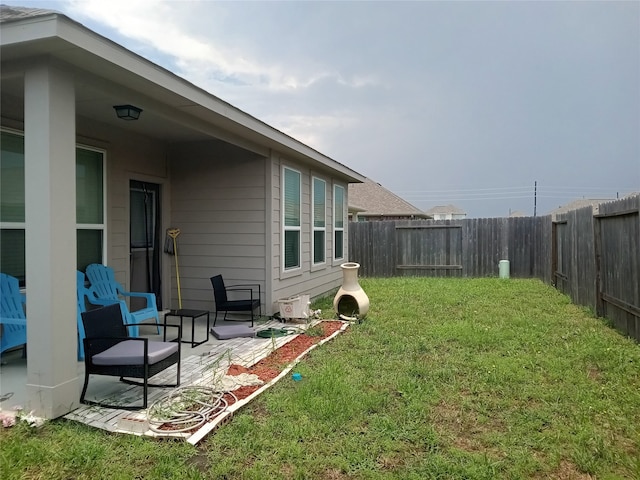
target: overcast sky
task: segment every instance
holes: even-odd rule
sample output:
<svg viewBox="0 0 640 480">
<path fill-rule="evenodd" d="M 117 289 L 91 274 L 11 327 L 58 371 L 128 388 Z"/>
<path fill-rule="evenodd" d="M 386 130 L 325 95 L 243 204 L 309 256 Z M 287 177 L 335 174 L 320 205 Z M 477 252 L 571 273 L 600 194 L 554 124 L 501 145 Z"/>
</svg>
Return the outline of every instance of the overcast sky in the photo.
<svg viewBox="0 0 640 480">
<path fill-rule="evenodd" d="M 377 182 L 425 211 L 436 205 L 453 204 L 465 210 L 470 217 L 505 216 L 516 210 L 531 216 L 534 212 L 534 181 L 537 185 L 537 215 L 541 215 L 576 198 L 612 198 L 640 190 L 640 1 L 503 2 L 253 2 L 109 0 L 24 1 L 4 0 L 7 4 L 55 9 Z"/>
</svg>

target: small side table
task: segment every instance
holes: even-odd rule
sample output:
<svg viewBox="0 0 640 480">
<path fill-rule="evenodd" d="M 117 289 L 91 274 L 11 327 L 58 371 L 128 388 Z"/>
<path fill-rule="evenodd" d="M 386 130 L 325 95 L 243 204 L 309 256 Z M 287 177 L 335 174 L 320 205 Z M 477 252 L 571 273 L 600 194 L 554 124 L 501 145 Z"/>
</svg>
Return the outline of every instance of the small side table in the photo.
<svg viewBox="0 0 640 480">
<path fill-rule="evenodd" d="M 164 315 L 164 325 L 166 326 L 168 317 L 180 317 L 180 326 L 183 327 L 183 322 L 184 318 L 191 319 L 192 323 L 191 334 L 191 341 L 179 339 L 181 343 L 190 343 L 192 348 L 202 344 L 209 340 L 209 336 L 210 318 L 209 311 L 188 309 L 179 309 L 175 310 L 171 310 Z M 195 342 L 195 322 L 197 318 L 203 317 L 206 315 L 207 319 L 206 338 L 199 342 Z M 166 341 L 166 329 L 164 329 L 163 339 Z"/>
</svg>

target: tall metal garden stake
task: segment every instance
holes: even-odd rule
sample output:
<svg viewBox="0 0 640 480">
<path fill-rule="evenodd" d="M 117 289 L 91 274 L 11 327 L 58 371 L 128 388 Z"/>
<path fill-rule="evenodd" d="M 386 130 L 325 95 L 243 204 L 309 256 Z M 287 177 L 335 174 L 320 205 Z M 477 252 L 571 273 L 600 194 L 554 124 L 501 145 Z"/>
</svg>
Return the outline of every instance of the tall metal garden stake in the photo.
<svg viewBox="0 0 640 480">
<path fill-rule="evenodd" d="M 175 258 L 176 272 L 177 289 L 179 305 L 179 309 L 182 309 L 181 292 L 180 280 L 178 262 L 178 255 L 176 239 L 180 234 L 180 229 L 176 228 L 169 228 L 166 233 L 172 238 L 173 242 L 173 250 Z"/>
</svg>

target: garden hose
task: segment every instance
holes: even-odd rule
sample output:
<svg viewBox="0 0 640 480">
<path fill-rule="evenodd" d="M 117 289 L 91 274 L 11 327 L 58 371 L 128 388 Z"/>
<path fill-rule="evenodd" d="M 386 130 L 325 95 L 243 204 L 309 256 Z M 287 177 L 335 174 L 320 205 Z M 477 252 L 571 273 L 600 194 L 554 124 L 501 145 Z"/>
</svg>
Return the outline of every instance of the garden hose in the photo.
<svg viewBox="0 0 640 480">
<path fill-rule="evenodd" d="M 262 338 L 267 338 L 280 337 L 294 334 L 299 333 L 298 329 L 291 329 L 285 328 L 281 329 L 275 328 L 268 328 L 256 332 L 256 336 Z"/>
</svg>

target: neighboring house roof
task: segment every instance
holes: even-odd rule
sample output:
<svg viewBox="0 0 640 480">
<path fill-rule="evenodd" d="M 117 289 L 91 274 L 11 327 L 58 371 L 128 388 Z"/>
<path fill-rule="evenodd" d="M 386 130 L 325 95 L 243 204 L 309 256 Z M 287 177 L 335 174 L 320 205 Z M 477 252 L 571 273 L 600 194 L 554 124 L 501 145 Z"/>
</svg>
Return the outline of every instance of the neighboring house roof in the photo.
<svg viewBox="0 0 640 480">
<path fill-rule="evenodd" d="M 510 212 L 509 218 L 510 217 L 512 218 L 517 217 L 524 217 L 527 215 L 523 212 L 518 210 Z"/>
<path fill-rule="evenodd" d="M 549 214 L 554 218 L 558 215 L 582 208 L 590 206 L 594 209 L 594 212 L 597 212 L 599 204 L 615 200 L 616 199 L 603 198 L 605 199 L 586 199 L 577 199 L 570 202 L 553 210 Z"/>
<path fill-rule="evenodd" d="M 436 206 L 426 211 L 426 213 L 433 216 L 434 215 L 452 214 L 453 215 L 466 215 L 466 212 L 459 208 L 451 204 L 447 205 L 441 206 Z"/>
<path fill-rule="evenodd" d="M 357 212 L 359 217 L 374 216 L 378 216 L 420 218 L 430 218 L 424 212 L 385 188 L 378 183 L 368 178 L 367 177 L 363 183 L 349 184 L 349 212 Z"/>
<path fill-rule="evenodd" d="M 137 103 L 130 99 L 143 99 L 144 122 L 134 122 L 128 127 L 131 131 L 152 137 L 161 136 L 172 142 L 219 139 L 239 145 L 262 155 L 268 155 L 272 149 L 296 160 L 322 166 L 338 178 L 348 182 L 364 181 L 364 176 L 202 89 L 166 69 L 106 38 L 64 15 L 52 10 L 0 5 L 2 63 L 37 56 L 49 56 L 84 71 L 91 71 L 96 81 L 76 82 L 76 97 L 83 100 L 76 103 L 76 112 L 79 117 L 93 118 L 105 124 L 118 125 L 112 110 L 115 104 Z M 1 88 L 4 94 L 20 97 L 23 87 L 21 78 L 3 75 Z M 112 83 L 118 85 L 127 85 L 130 90 L 129 96 L 121 90 L 116 97 L 104 93 Z"/>
</svg>

